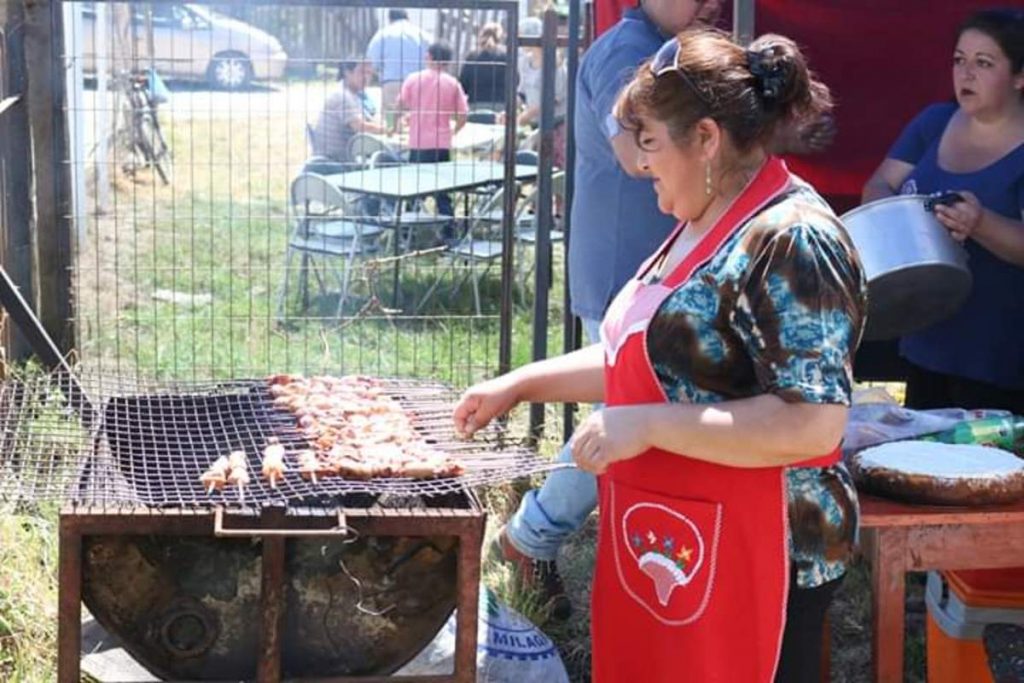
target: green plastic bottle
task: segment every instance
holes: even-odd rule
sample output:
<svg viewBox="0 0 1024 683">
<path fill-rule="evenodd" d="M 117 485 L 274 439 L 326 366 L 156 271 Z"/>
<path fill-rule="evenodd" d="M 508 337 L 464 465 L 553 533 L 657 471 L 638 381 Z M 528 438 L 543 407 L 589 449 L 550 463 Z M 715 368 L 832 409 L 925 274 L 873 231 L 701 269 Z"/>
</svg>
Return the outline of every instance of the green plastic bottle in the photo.
<svg viewBox="0 0 1024 683">
<path fill-rule="evenodd" d="M 1024 455 L 1024 416 L 1009 415 L 1004 417 L 994 417 L 963 421 L 946 430 L 914 437 L 918 440 L 957 444 L 969 444 L 991 446 Z"/>
</svg>

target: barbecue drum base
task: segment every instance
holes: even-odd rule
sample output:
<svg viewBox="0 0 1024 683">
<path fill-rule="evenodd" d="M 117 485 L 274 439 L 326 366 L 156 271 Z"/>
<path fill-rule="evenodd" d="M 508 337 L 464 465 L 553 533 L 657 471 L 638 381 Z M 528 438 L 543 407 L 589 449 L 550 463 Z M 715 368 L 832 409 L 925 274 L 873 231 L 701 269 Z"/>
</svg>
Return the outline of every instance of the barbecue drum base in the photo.
<svg viewBox="0 0 1024 683">
<path fill-rule="evenodd" d="M 124 641 L 126 649 L 154 674 L 167 679 L 253 679 L 258 648 L 262 545 L 258 540 L 163 537 L 98 536 L 86 539 L 83 548 L 83 601 L 99 623 Z M 286 591 L 281 668 L 284 676 L 390 674 L 418 653 L 439 631 L 455 606 L 456 544 L 453 538 L 382 537 L 359 540 L 349 546 L 336 539 L 288 541 L 285 560 Z"/>
<path fill-rule="evenodd" d="M 339 518 L 320 514 L 305 516 L 263 511 L 263 517 L 231 516 L 232 535 L 242 526 L 252 531 L 252 538 L 214 537 L 210 511 L 170 514 L 148 510 L 125 513 L 63 512 L 61 522 L 59 681 L 78 681 L 81 600 L 104 628 L 124 641 L 125 650 L 157 676 L 177 680 L 237 680 L 278 681 L 283 676 L 299 679 L 376 681 L 401 667 L 430 642 L 457 605 L 459 609 L 455 673 L 429 680 L 475 681 L 476 610 L 484 516 L 475 503 L 468 509 L 389 510 L 359 509 L 343 511 L 347 535 L 334 532 Z"/>
</svg>

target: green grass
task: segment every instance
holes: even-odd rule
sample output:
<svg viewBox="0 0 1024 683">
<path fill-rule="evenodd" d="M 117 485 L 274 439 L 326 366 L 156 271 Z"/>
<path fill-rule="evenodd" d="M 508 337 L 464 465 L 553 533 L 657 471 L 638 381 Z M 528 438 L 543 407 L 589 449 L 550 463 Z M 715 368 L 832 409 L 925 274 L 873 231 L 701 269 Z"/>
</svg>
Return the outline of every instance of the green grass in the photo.
<svg viewBox="0 0 1024 683">
<path fill-rule="evenodd" d="M 56 679 L 56 569 L 57 561 L 56 526 L 53 513 L 38 512 L 34 514 L 0 515 L 0 680 L 12 683 L 47 683 Z"/>
<path fill-rule="evenodd" d="M 499 267 L 495 264 L 481 282 L 482 315 L 476 315 L 469 281 L 456 288 L 466 271 L 433 254 L 405 259 L 401 265 L 402 304 L 393 305 L 392 263 L 363 262 L 353 273 L 353 295 L 338 319 L 336 286 L 318 292 L 316 277 L 307 278 L 312 293 L 304 303 L 298 295 L 301 272 L 297 258 L 289 269 L 284 268 L 289 229 L 287 198 L 288 184 L 306 156 L 303 122 L 309 112 L 288 110 L 282 103 L 317 101 L 308 84 L 292 83 L 268 97 L 279 105 L 218 119 L 198 111 L 190 118 L 165 113 L 164 120 L 174 157 L 173 184 L 164 188 L 149 171 L 141 171 L 130 181 L 120 177 L 108 214 L 89 218 L 85 239 L 78 245 L 77 312 L 80 357 L 87 366 L 100 371 L 172 379 L 222 378 L 285 371 L 367 372 L 380 375 L 435 378 L 462 386 L 495 372 L 498 362 Z M 529 359 L 532 336 L 531 310 L 517 288 L 512 354 L 516 365 Z M 551 350 L 561 349 L 561 268 L 557 266 L 549 317 Z M 282 312 L 278 298 L 286 281 L 290 291 Z M 420 308 L 419 304 L 435 281 L 440 284 Z"/>
</svg>

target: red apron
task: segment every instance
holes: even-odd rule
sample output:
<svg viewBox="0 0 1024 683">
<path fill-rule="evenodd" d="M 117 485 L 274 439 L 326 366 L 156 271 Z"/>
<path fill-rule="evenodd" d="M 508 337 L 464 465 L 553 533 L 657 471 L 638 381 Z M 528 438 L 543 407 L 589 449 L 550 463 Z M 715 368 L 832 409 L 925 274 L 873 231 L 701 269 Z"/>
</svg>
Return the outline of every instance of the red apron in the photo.
<svg viewBox="0 0 1024 683">
<path fill-rule="evenodd" d="M 601 508 L 599 546 L 592 601 L 593 679 L 594 683 L 712 683 L 770 683 L 774 680 L 783 634 L 789 577 L 787 506 L 784 467 L 738 468 L 713 464 L 652 448 L 636 458 L 614 464 L 599 480 Z M 791 183 L 787 168 L 773 157 L 675 270 L 659 284 L 644 284 L 644 274 L 682 233 L 681 225 L 615 298 L 602 324 L 601 335 L 605 351 L 606 404 L 611 406 L 667 402 L 647 354 L 646 333 L 651 318 L 666 297 L 712 257 L 733 231 Z M 838 461 L 837 451 L 799 466 L 822 466 Z"/>
</svg>

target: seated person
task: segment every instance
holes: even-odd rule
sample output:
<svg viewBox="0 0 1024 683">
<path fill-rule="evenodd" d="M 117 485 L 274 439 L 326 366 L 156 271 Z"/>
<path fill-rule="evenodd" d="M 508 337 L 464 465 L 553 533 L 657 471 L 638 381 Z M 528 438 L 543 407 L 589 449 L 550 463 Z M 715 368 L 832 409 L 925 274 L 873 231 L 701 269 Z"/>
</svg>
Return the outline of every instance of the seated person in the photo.
<svg viewBox="0 0 1024 683">
<path fill-rule="evenodd" d="M 1017 10 L 982 10 L 972 15 L 961 25 L 953 54 L 952 75 L 956 101 L 930 105 L 909 123 L 863 189 L 863 201 L 868 202 L 896 194 L 928 194 L 951 191 L 960 194 L 962 201 L 936 208 L 936 217 L 967 250 L 974 285 L 965 303 L 952 317 L 900 339 L 900 353 L 910 364 L 905 404 L 920 409 L 947 407 L 1006 409 L 1018 414 L 1024 413 L 1024 308 L 1020 293 L 1024 288 L 1024 46 L 1024 12 Z"/>
<path fill-rule="evenodd" d="M 524 105 L 518 117 L 517 125 L 524 127 L 540 125 L 543 66 L 543 47 L 522 47 L 518 63 L 518 93 Z M 556 167 L 565 169 L 566 141 L 565 121 L 568 87 L 567 68 L 563 61 L 555 66 L 555 118 L 553 160 Z M 541 38 L 543 28 L 541 20 L 535 17 L 528 17 L 521 26 L 521 34 L 528 37 Z"/>
<path fill-rule="evenodd" d="M 379 122 L 367 115 L 361 95 L 371 75 L 371 67 L 367 61 L 357 58 L 343 61 L 339 65 L 338 86 L 327 98 L 313 130 L 312 140 L 313 154 L 341 164 L 353 161 L 349 156 L 349 143 L 355 133 L 360 132 L 381 134 L 385 133 L 385 127 Z"/>
</svg>

